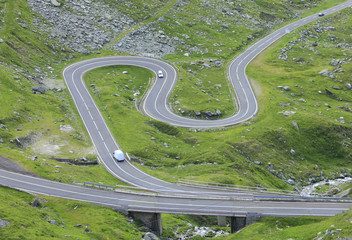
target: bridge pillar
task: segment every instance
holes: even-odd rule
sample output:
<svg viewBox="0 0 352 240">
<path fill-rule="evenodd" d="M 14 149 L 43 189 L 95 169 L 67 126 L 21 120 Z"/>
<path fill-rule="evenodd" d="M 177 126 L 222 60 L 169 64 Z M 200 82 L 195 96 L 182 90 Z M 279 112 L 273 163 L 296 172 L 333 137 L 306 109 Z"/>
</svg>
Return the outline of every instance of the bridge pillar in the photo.
<svg viewBox="0 0 352 240">
<path fill-rule="evenodd" d="M 217 216 L 217 220 L 219 228 L 220 227 L 226 227 L 227 223 L 226 220 L 226 216 Z"/>
<path fill-rule="evenodd" d="M 258 220 L 262 217 L 259 214 L 255 213 L 248 213 L 246 217 L 231 217 L 230 228 L 231 226 L 231 233 L 234 233 L 243 228 L 255 222 L 260 221 Z"/>
<path fill-rule="evenodd" d="M 246 226 L 246 217 L 231 217 L 230 225 L 231 229 L 231 233 L 234 233 L 243 228 Z"/>
<path fill-rule="evenodd" d="M 136 219 L 140 220 L 145 226 L 149 228 L 153 231 L 158 235 L 160 236 L 162 233 L 162 224 L 161 213 L 153 213 L 141 212 L 129 211 L 129 215 Z"/>
</svg>

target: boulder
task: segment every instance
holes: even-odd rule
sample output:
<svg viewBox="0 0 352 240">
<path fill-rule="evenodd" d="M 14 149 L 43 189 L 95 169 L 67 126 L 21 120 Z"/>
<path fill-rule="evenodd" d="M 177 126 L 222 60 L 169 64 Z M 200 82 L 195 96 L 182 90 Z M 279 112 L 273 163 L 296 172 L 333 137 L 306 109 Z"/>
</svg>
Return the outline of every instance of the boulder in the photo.
<svg viewBox="0 0 352 240">
<path fill-rule="evenodd" d="M 4 228 L 8 225 L 11 223 L 5 220 L 0 219 L 0 227 Z"/>
<path fill-rule="evenodd" d="M 60 7 L 61 6 L 61 2 L 60 4 L 57 0 L 51 0 L 51 4 L 55 7 Z"/>
<path fill-rule="evenodd" d="M 299 129 L 299 127 L 297 121 L 292 121 L 292 123 L 294 126 L 294 128 L 295 126 L 298 131 Z"/>
<path fill-rule="evenodd" d="M 325 93 L 326 91 L 327 95 L 333 95 L 333 94 L 330 90 L 326 89 L 325 88 Z"/>
<path fill-rule="evenodd" d="M 32 93 L 35 94 L 44 94 L 46 90 L 45 89 L 44 87 L 37 86 L 33 86 L 32 89 Z"/>
<path fill-rule="evenodd" d="M 289 116 L 294 114 L 297 112 L 291 111 L 286 111 L 282 114 L 285 116 Z"/>
<path fill-rule="evenodd" d="M 328 64 L 332 66 L 337 66 L 341 65 L 342 61 L 339 59 L 334 59 Z"/>
<path fill-rule="evenodd" d="M 347 89 L 351 90 L 352 88 L 352 87 L 351 83 L 346 83 L 346 85 Z"/>
<path fill-rule="evenodd" d="M 159 240 L 159 238 L 154 234 L 150 232 L 148 232 L 145 234 L 144 235 L 141 240 Z"/>
<path fill-rule="evenodd" d="M 325 77 L 334 78 L 332 79 L 336 78 L 336 75 L 333 73 L 328 69 L 325 69 L 321 71 L 318 73 Z"/>
<path fill-rule="evenodd" d="M 49 223 L 56 225 L 58 225 L 58 222 L 55 220 L 48 220 Z"/>
</svg>

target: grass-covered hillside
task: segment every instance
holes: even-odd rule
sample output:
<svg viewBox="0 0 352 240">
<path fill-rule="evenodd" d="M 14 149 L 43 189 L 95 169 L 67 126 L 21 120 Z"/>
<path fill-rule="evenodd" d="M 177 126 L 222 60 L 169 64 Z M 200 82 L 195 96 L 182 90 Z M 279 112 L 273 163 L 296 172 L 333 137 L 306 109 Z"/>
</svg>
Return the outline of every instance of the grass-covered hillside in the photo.
<svg viewBox="0 0 352 240">
<path fill-rule="evenodd" d="M 267 187 L 290 188 L 286 183 L 298 189 L 304 185 L 328 178 L 333 178 L 351 175 L 351 130 L 349 62 L 350 8 L 331 17 L 324 17 L 317 22 L 293 32 L 259 56 L 249 67 L 248 72 L 259 100 L 260 108 L 257 117 L 241 125 L 222 129 L 199 130 L 177 128 L 150 120 L 140 115 L 134 108 L 135 103 L 130 100 L 137 89 L 143 89 L 148 80 L 147 72 L 143 83 L 128 79 L 128 89 L 124 86 L 127 81 L 122 73 L 124 67 L 113 67 L 95 70 L 86 75 L 87 84 L 97 84 L 96 88 L 102 91 L 98 94 L 93 94 L 115 135 L 124 149 L 134 156 L 141 159 L 148 168 L 142 168 L 162 178 L 170 180 L 170 176 L 174 176 L 173 181 L 181 178 L 242 185 L 262 185 Z M 175 89 L 196 89 L 200 94 L 203 85 L 191 78 L 181 78 Z M 203 82 L 221 82 L 225 79 L 214 77 L 216 71 L 225 73 L 218 69 L 211 68 L 202 71 L 210 71 L 213 75 L 202 78 Z M 212 93 L 227 94 L 226 82 Z M 330 69 L 336 77 L 332 78 L 318 73 L 325 69 Z M 192 103 L 198 94 L 187 93 L 187 101 Z M 119 92 L 128 92 L 130 96 L 124 96 Z M 223 107 L 221 100 L 216 106 Z M 108 87 L 114 82 L 114 88 Z M 179 74 L 183 75 L 181 66 Z"/>
<path fill-rule="evenodd" d="M 120 213 L 108 208 L 93 205 L 86 203 L 57 198 L 40 196 L 38 197 L 14 190 L 6 188 L 0 188 L 1 197 L 0 212 L 1 225 L 0 230 L 0 239 L 98 239 L 140 239 L 142 235 L 137 226 L 133 222 L 133 220 Z"/>
<path fill-rule="evenodd" d="M 340 22 L 348 28 L 349 21 L 339 21 L 334 29 L 314 39 L 316 49 L 326 42 L 319 55 L 304 57 L 308 50 L 291 44 L 297 40 L 285 39 L 281 42 L 293 50 L 284 51 L 278 46 L 262 54 L 248 70 L 260 102 L 260 112 L 256 118 L 240 126 L 202 131 L 177 128 L 146 118 L 135 110 L 133 98 L 140 98 L 152 76 L 149 72 L 122 67 L 99 69 L 87 74 L 87 82 L 96 84 L 95 89 L 91 89 L 123 149 L 142 161 L 146 171 L 169 180 L 184 178 L 231 184 L 250 185 L 260 185 L 279 188 L 291 188 L 285 181 L 296 187 L 327 177 L 333 178 L 343 174 L 349 174 L 350 167 L 347 160 L 350 156 L 349 139 L 350 133 L 347 82 L 346 76 L 340 86 L 342 90 L 331 88 L 332 84 L 320 87 L 321 94 L 314 87 L 319 80 L 323 85 L 329 78 L 317 74 L 328 67 L 333 58 L 323 51 L 336 51 L 332 44 L 328 45 L 327 38 L 332 31 L 342 47 L 344 38 L 337 36 Z M 1 109 L 1 130 L 0 152 L 2 156 L 14 159 L 27 169 L 49 178 L 69 182 L 86 180 L 88 170 L 93 181 L 111 184 L 117 183 L 100 165 L 90 167 L 70 166 L 53 161 L 48 157 L 94 160 L 96 154 L 60 75 L 63 68 L 72 62 L 99 54 L 85 56 L 60 47 L 59 40 L 44 34 L 38 35 L 37 20 L 42 18 L 23 1 L 10 2 L 2 1 L 2 21 L 1 34 L 3 41 L 0 45 L 2 61 L 1 97 L 6 104 Z M 241 2 L 220 4 L 183 1 L 169 6 L 162 2 L 149 5 L 166 13 L 163 18 L 150 25 L 168 35 L 182 39 L 184 44 L 175 44 L 175 52 L 164 57 L 178 66 L 180 79 L 172 96 L 176 112 L 183 113 L 221 110 L 223 118 L 234 111 L 232 97 L 225 78 L 227 65 L 232 57 L 246 46 L 267 32 L 274 26 L 301 14 L 307 14 L 340 1 L 325 1 L 313 3 L 291 2 L 290 8 L 285 7 L 279 2 Z M 76 7 L 63 2 L 59 10 L 75 13 Z M 46 89 L 45 94 L 33 94 L 32 87 L 40 86 Z M 303 69 L 311 68 L 315 75 L 310 78 L 301 74 Z M 296 80 L 290 84 L 282 78 L 288 71 Z M 108 55 L 117 53 L 101 49 L 99 55 Z M 115 10 L 126 14 L 126 3 Z M 217 26 L 230 21 L 242 24 L 231 24 L 226 27 Z M 327 96 L 325 87 L 338 93 Z M 316 105 L 326 107 L 332 111 L 320 111 Z M 282 86 L 291 86 L 289 91 L 278 89 Z M 348 67 L 348 61 L 343 59 L 343 68 Z M 338 73 L 338 77 L 347 75 L 348 69 L 343 73 Z M 325 20 L 324 29 L 332 25 Z M 123 70 L 130 70 L 128 75 L 122 74 Z M 301 78 L 308 79 L 306 87 Z M 313 68 L 311 57 L 318 68 Z M 296 31 L 286 37 L 295 37 Z M 315 95 L 321 100 L 309 99 Z M 111 81 L 115 82 L 115 87 L 111 89 Z M 209 14 L 210 9 L 214 9 L 213 14 Z M 283 54 L 289 55 L 285 61 Z M 283 116 L 292 112 L 297 114 Z M 208 24 L 202 24 L 208 18 Z M 165 6 L 171 7 L 168 12 Z M 291 52 L 298 57 L 290 56 Z"/>
<path fill-rule="evenodd" d="M 349 239 L 352 234 L 351 223 L 351 219 L 352 215 L 350 210 L 338 216 L 328 218 L 318 217 L 279 218 L 267 217 L 235 234 L 230 234 L 232 235 L 216 238 L 219 239 L 253 240 L 268 239 L 276 240 L 283 239 L 319 239 L 323 240 L 332 239 Z"/>
<path fill-rule="evenodd" d="M 124 239 L 139 239 L 148 230 L 139 223 L 112 209 L 75 201 L 43 196 L 36 196 L 6 188 L 0 188 L 1 197 L 0 230 L 0 239 Z M 162 239 L 178 239 L 186 236 L 191 239 L 208 239 L 223 233 L 218 239 L 298 239 L 313 239 L 317 237 L 321 239 L 339 239 L 351 236 L 351 212 L 347 212 L 341 215 L 330 218 L 320 217 L 276 218 L 267 217 L 243 229 L 237 234 L 224 235 L 224 231 L 229 231 L 229 227 L 216 227 L 216 217 L 193 217 L 182 215 L 175 215 L 163 214 L 163 230 Z M 196 235 L 199 224 L 204 225 L 202 236 Z"/>
<path fill-rule="evenodd" d="M 60 163 L 49 158 L 65 158 L 82 163 L 96 161 L 95 151 L 62 78 L 61 73 L 66 66 L 77 61 L 94 57 L 125 54 L 153 55 L 170 61 L 177 67 L 180 79 L 170 100 L 175 113 L 189 117 L 209 118 L 204 112 L 222 112 L 216 118 L 229 116 L 235 111 L 232 93 L 226 80 L 227 68 L 231 59 L 249 45 L 275 28 L 300 17 L 342 2 L 330 0 L 314 1 L 186 1 L 138 1 L 130 0 L 119 3 L 113 0 L 97 1 L 58 1 L 61 5 L 53 8 L 51 1 L 29 0 L 0 0 L 0 156 L 11 159 L 24 168 L 48 179 L 71 183 L 87 181 L 115 185 L 118 181 L 105 171 L 102 165 L 83 166 Z M 351 81 L 351 8 L 331 16 L 323 17 L 316 22 L 290 33 L 254 60 L 247 71 L 258 98 L 260 109 L 256 117 L 240 125 L 226 128 L 205 130 L 177 128 L 142 116 L 135 108 L 154 77 L 148 70 L 124 66 L 100 68 L 86 74 L 85 80 L 91 92 L 118 142 L 131 156 L 140 159 L 140 168 L 167 181 L 176 181 L 180 178 L 220 183 L 292 189 L 324 179 L 352 175 Z M 29 205 L 35 197 L 7 189 L 0 189 L 2 198 L 0 218 L 11 223 L 4 228 L 0 228 L 0 236 L 17 239 L 25 237 L 31 239 L 66 238 L 66 234 L 76 238 L 110 239 L 119 238 L 132 239 L 140 237 L 139 230 L 123 216 L 110 210 L 82 203 L 46 198 L 36 208 Z M 304 218 L 300 219 L 266 219 L 228 238 L 250 239 L 262 235 L 269 239 L 281 239 L 288 236 L 306 239 L 322 236 L 330 240 L 326 230 L 338 232 L 340 237 L 348 236 L 347 225 L 350 213 L 331 219 Z M 180 216 L 165 215 L 164 237 L 174 238 L 190 229 L 188 222 L 195 224 L 202 222 Z M 123 23 L 117 24 L 111 13 L 119 13 Z M 338 193 L 340 189 L 331 189 L 326 185 L 318 189 Z M 85 48 L 80 52 L 74 51 L 78 45 Z M 92 232 L 84 233 L 85 223 Z M 115 228 L 114 221 L 124 222 Z M 84 228 L 75 228 L 76 224 L 82 224 Z M 340 190 L 348 190 L 350 186 L 346 185 Z M 318 231 L 307 231 L 317 226 Z M 58 224 L 47 223 L 54 219 Z M 95 32 L 85 31 L 85 26 Z"/>
</svg>

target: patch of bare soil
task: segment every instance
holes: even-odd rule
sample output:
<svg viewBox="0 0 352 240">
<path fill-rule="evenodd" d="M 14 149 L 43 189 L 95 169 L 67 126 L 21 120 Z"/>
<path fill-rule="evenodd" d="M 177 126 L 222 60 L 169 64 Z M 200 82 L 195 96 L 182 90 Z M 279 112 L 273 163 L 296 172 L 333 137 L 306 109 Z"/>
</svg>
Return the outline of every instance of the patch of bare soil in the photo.
<svg viewBox="0 0 352 240">
<path fill-rule="evenodd" d="M 254 92 L 257 97 L 260 96 L 263 92 L 261 87 L 259 83 L 256 81 L 252 79 L 249 79 Z"/>
<path fill-rule="evenodd" d="M 30 171 L 26 170 L 16 163 L 6 158 L 4 158 L 0 156 L 0 168 L 9 171 L 19 173 L 32 176 L 39 177 L 39 176 Z"/>
</svg>

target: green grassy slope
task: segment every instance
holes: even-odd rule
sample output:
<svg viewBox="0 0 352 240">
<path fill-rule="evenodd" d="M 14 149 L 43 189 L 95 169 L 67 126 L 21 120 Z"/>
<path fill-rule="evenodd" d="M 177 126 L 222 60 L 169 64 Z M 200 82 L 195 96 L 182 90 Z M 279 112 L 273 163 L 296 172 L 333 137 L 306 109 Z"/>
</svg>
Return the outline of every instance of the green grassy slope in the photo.
<svg viewBox="0 0 352 240">
<path fill-rule="evenodd" d="M 165 180 L 184 178 L 222 183 L 292 189 L 284 180 L 295 179 L 297 186 L 319 180 L 321 176 L 333 178 L 351 174 L 351 115 L 350 111 L 351 93 L 346 87 L 350 80 L 350 40 L 351 30 L 350 9 L 331 17 L 321 18 L 322 32 L 315 32 L 320 28 L 313 24 L 300 31 L 293 32 L 264 53 L 249 66 L 248 75 L 260 85 L 260 111 L 257 117 L 246 123 L 229 128 L 201 131 L 177 128 L 151 120 L 137 112 L 134 107 L 133 93 L 140 91 L 138 98 L 143 94 L 152 75 L 149 71 L 131 67 L 113 67 L 94 70 L 86 75 L 86 82 L 97 84 L 96 89 L 101 93 L 93 94 L 114 134 L 124 150 L 143 161 L 142 169 Z M 60 146 L 60 151 L 54 156 L 74 158 L 94 157 L 92 145 L 67 90 L 60 92 L 49 90 L 43 95 L 31 93 L 31 87 L 37 85 L 43 76 L 57 80 L 61 85 L 64 81 L 51 75 L 60 75 L 63 67 L 78 60 L 95 56 L 80 56 L 62 49 L 48 38 L 32 31 L 28 23 L 34 16 L 24 0 L 8 1 L 1 0 L 0 5 L 0 16 L 4 22 L 0 22 L 0 36 L 4 41 L 0 46 L 0 140 L 0 155 L 15 160 L 27 169 L 47 178 L 64 182 L 90 181 L 113 185 L 118 182 L 100 166 L 84 167 L 66 165 L 48 159 L 50 153 L 39 154 L 30 143 L 38 136 L 42 141 Z M 246 30 L 238 24 L 223 26 L 210 18 L 210 25 L 202 24 L 207 16 L 225 19 L 231 18 L 222 9 L 210 14 L 200 1 L 184 1 L 188 7 L 186 12 L 178 12 L 176 7 L 165 16 L 166 21 L 158 23 L 157 28 L 186 40 L 185 44 L 179 47 L 176 55 L 165 57 L 178 66 L 181 79 L 171 100 L 181 102 L 175 108 L 178 113 L 220 109 L 226 117 L 234 111 L 225 79 L 226 65 L 232 57 L 257 38 L 268 32 L 269 28 Z M 302 1 L 290 1 L 294 10 L 287 9 L 280 1 L 257 1 L 232 8 L 254 16 L 261 16 L 267 22 L 272 21 L 272 14 L 277 19 L 292 21 L 291 17 L 297 12 L 303 13 Z M 39 238 L 48 231 L 53 238 L 71 234 L 53 225 L 47 226 L 44 219 L 39 226 L 33 227 L 33 223 L 23 222 L 24 226 L 30 226 L 30 234 Z M 64 222 L 75 223 L 65 200 L 54 200 L 51 209 L 62 208 L 43 215 L 55 216 L 59 211 L 69 215 L 56 215 Z M 270 219 L 253 226 L 251 234 L 256 236 L 275 227 Z M 102 221 L 95 225 L 101 235 L 96 237 L 115 236 L 112 229 Z M 307 224 L 322 223 L 322 233 L 333 223 L 322 219 L 299 219 Z M 152 1 L 154 7 L 150 8 L 144 16 L 142 10 L 136 19 L 142 19 L 152 15 L 154 10 L 167 2 Z M 326 68 L 332 70 L 337 69 L 336 78 L 323 77 L 317 73 Z M 295 51 L 289 51 L 286 61 L 278 59 L 283 49 L 290 46 Z M 18 233 L 20 239 L 23 226 L 15 225 L 5 228 Z M 301 228 L 282 230 L 288 236 L 299 234 Z M 70 125 L 76 130 L 68 133 L 60 131 L 60 125 Z M 333 58 L 344 60 L 340 67 L 329 65 Z M 343 1 L 321 1 L 319 8 Z M 15 222 L 8 212 L 4 211 L 0 218 Z M 222 66 L 217 67 L 207 59 L 221 59 Z M 16 191 L 4 190 L 3 195 L 14 196 Z M 278 90 L 279 86 L 290 86 L 290 91 Z M 81 233 L 70 225 L 69 229 L 80 237 Z M 191 47 L 198 47 L 190 51 L 190 57 L 183 56 Z M 297 112 L 287 117 L 282 114 L 286 111 Z M 21 196 L 26 204 L 33 197 Z M 136 2 L 137 10 L 143 9 L 143 4 Z M 103 50 L 100 55 L 117 54 Z M 210 69 L 204 68 L 204 63 L 213 65 Z M 3 208 L 15 208 L 10 202 Z M 291 226 L 297 225 L 293 219 L 287 224 Z M 324 88 L 329 89 L 333 94 L 327 95 Z M 298 123 L 299 129 L 292 125 L 293 120 Z M 39 156 L 37 161 L 31 160 L 34 155 Z M 267 235 L 279 238 L 286 235 Z M 121 74 L 128 69 L 129 75 Z M 242 24 L 254 24 L 249 21 Z M 90 204 L 81 204 L 88 208 Z M 256 38 L 248 38 L 249 34 Z M 48 67 L 54 68 L 53 73 Z"/>
<path fill-rule="evenodd" d="M 270 217 L 264 218 L 259 222 L 251 225 L 243 229 L 238 233 L 232 234 L 228 236 L 216 238 L 219 239 L 244 239 L 248 240 L 271 239 L 275 240 L 284 239 L 331 239 L 347 239 L 352 235 L 351 221 L 352 213 L 349 211 L 331 218 L 317 217 L 282 218 L 274 218 Z"/>
<path fill-rule="evenodd" d="M 33 26 L 28 24 L 35 15 L 30 11 L 25 1 L 0 1 L 2 16 L 4 20 L 0 29 L 1 37 L 4 42 L 0 44 L 0 100 L 2 104 L 0 110 L 0 155 L 12 159 L 27 169 L 50 179 L 67 182 L 80 181 L 78 182 L 88 181 L 87 174 L 91 177 L 91 181 L 114 185 L 118 181 L 107 173 L 102 166 L 85 167 L 71 166 L 48 159 L 49 157 L 78 158 L 86 157 L 96 159 L 93 147 L 68 91 L 64 89 L 61 93 L 55 90 L 48 90 L 43 94 L 33 94 L 31 90 L 33 86 L 40 86 L 40 82 L 50 78 L 60 86 L 64 86 L 64 81 L 52 75 L 62 72 L 62 64 L 57 67 L 61 60 L 65 62 L 70 54 L 53 43 L 45 36 L 32 31 Z M 60 125 L 70 125 L 74 130 L 70 132 L 60 131 Z M 48 67 L 56 68 L 53 74 Z M 19 24 L 26 21 L 26 28 Z M 34 156 L 38 156 L 37 161 L 32 161 Z"/>
<path fill-rule="evenodd" d="M 40 196 L 38 206 L 36 207 L 29 205 L 34 201 L 36 197 L 29 194 L 6 188 L 0 187 L 1 202 L 0 209 L 0 219 L 4 220 L 11 223 L 4 228 L 0 228 L 0 239 L 140 239 L 141 235 L 136 225 L 132 223 L 126 216 L 109 208 L 97 206 L 87 203 L 49 197 Z"/>
<path fill-rule="evenodd" d="M 317 9 L 326 8 L 344 1 L 269 1 L 263 0 L 259 1 L 240 1 L 229 2 L 209 1 L 205 3 L 201 1 L 184 1 L 169 11 L 164 20 L 152 25 L 158 30 L 162 31 L 171 38 L 178 39 L 181 43 L 177 45 L 176 54 L 169 55 L 164 58 L 175 63 L 180 69 L 179 74 L 181 81 L 177 84 L 170 100 L 175 112 L 187 116 L 196 117 L 195 112 L 217 111 L 217 109 L 221 111 L 221 117 L 229 116 L 234 113 L 233 97 L 226 81 L 227 69 L 229 61 L 249 45 L 285 22 L 289 22 L 301 15 L 317 12 Z"/>
<path fill-rule="evenodd" d="M 294 32 L 262 54 L 249 66 L 248 73 L 250 77 L 260 84 L 262 93 L 259 97 L 260 111 L 257 117 L 246 123 L 217 131 L 196 132 L 187 129 L 168 127 L 170 131 L 163 131 L 164 127 L 147 120 L 133 109 L 134 103 L 125 98 L 113 97 L 116 89 L 109 88 L 110 81 L 114 81 L 123 89 L 125 80 L 118 77 L 112 79 L 108 73 L 114 71 L 122 71 L 123 67 L 95 70 L 87 75 L 87 84 L 96 83 L 92 79 L 101 79 L 98 84 L 102 91 L 100 95 L 110 97 L 96 99 L 101 108 L 108 106 L 113 102 L 120 111 L 116 112 L 112 107 L 105 108 L 106 116 L 113 116 L 108 122 L 124 149 L 134 156 L 142 159 L 148 168 L 140 167 L 159 177 L 170 180 L 170 175 L 174 176 L 173 180 L 183 178 L 231 184 L 250 185 L 263 185 L 267 187 L 289 188 L 282 180 L 296 180 L 296 187 L 328 177 L 333 178 L 351 174 L 350 156 L 351 120 L 349 109 L 351 91 L 344 86 L 349 82 L 348 76 L 350 63 L 346 60 L 342 67 L 345 71 L 338 74 L 338 78 L 330 80 L 317 73 L 326 68 L 333 69 L 329 64 L 333 56 L 337 59 L 348 59 L 348 48 L 341 47 L 336 51 L 335 44 L 340 44 L 336 39 L 334 44 L 325 42 L 330 32 L 298 45 L 291 51 L 293 55 L 286 61 L 278 59 L 282 48 L 307 31 L 314 31 L 315 23 L 303 29 Z M 349 9 L 340 14 L 322 21 L 323 28 L 335 26 L 334 34 L 342 41 L 350 36 L 346 30 L 341 37 L 342 30 L 350 28 Z M 314 42 L 322 47 L 311 51 L 309 46 Z M 136 84 L 131 82 L 128 87 L 137 89 L 141 83 Z M 290 91 L 285 91 L 277 87 L 290 85 Z M 326 87 L 335 94 L 329 97 L 325 92 Z M 132 132 L 127 128 L 118 128 L 122 126 L 134 126 Z M 284 116 L 285 111 L 292 111 L 296 114 Z M 297 62 L 301 57 L 310 62 Z M 320 56 L 313 53 L 319 50 L 323 53 Z M 332 85 L 339 86 L 341 90 L 333 89 Z M 338 50 L 347 56 L 339 56 Z M 120 102 L 128 102 L 127 106 L 123 106 Z M 143 85 L 149 80 L 145 78 Z M 130 115 L 134 118 L 124 118 Z M 298 128 L 292 122 L 297 122 Z"/>
</svg>

